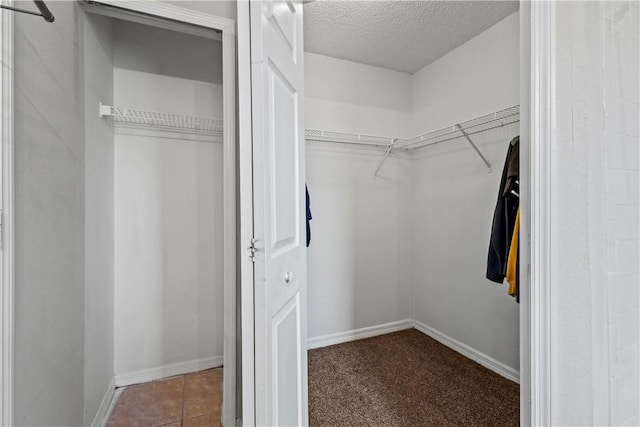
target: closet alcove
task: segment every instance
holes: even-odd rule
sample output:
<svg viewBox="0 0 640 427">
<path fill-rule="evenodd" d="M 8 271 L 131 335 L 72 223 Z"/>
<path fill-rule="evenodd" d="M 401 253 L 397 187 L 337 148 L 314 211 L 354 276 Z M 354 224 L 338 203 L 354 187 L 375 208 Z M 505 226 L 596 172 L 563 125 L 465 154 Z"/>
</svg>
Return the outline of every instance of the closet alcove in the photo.
<svg viewBox="0 0 640 427">
<path fill-rule="evenodd" d="M 446 15 L 447 9 L 471 8 L 486 26 L 417 67 L 409 67 L 410 60 L 384 64 L 384 58 L 403 55 L 381 51 L 389 46 L 378 33 L 402 33 L 402 28 L 371 30 L 370 21 L 360 22 L 360 18 L 384 21 L 379 12 L 410 25 L 421 18 L 404 17 L 403 13 L 419 14 L 420 6 L 359 4 L 313 2 L 305 5 L 305 95 L 306 181 L 310 197 L 311 221 L 311 242 L 307 252 L 308 282 L 308 331 L 310 350 L 410 328 L 432 337 L 511 381 L 519 382 L 519 304 L 507 292 L 507 287 L 485 279 L 493 216 L 509 142 L 519 134 L 519 17 L 517 2 L 498 11 L 492 2 L 468 2 L 450 7 L 444 2 L 432 2 L 422 26 L 442 47 L 444 39 L 467 31 L 462 19 Z M 407 55 L 415 51 L 410 43 L 416 43 L 415 28 L 406 30 Z M 317 377 L 310 371 L 310 401 L 319 399 L 314 389 Z M 446 33 L 437 31 L 436 14 L 447 20 Z M 358 25 L 345 26 L 340 17 L 347 16 Z M 311 407 L 310 421 L 319 421 Z"/>
<path fill-rule="evenodd" d="M 89 292 L 90 309 L 113 312 L 113 347 L 104 349 L 103 358 L 111 360 L 115 375 L 115 386 L 119 387 L 222 366 L 225 313 L 224 291 L 225 259 L 224 144 L 223 40 L 221 31 L 160 18 L 108 6 L 82 3 L 87 13 L 84 27 L 86 167 L 87 275 L 94 283 L 105 282 L 103 287 L 93 285 Z M 92 353 L 99 350 L 87 342 Z"/>
</svg>

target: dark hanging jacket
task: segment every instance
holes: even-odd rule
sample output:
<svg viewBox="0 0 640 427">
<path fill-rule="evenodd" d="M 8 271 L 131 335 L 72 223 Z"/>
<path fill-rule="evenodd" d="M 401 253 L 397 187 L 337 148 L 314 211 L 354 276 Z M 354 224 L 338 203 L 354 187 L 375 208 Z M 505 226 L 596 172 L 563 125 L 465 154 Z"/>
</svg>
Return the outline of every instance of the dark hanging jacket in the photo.
<svg viewBox="0 0 640 427">
<path fill-rule="evenodd" d="M 306 246 L 309 247 L 311 238 L 310 220 L 312 219 L 312 216 L 310 208 L 310 199 L 307 187 L 305 184 L 306 200 Z"/>
<path fill-rule="evenodd" d="M 510 142 L 503 170 L 496 206 L 494 213 L 488 256 L 486 277 L 490 280 L 499 283 L 503 282 L 506 272 L 507 258 L 519 203 L 519 198 L 511 193 L 511 190 L 518 192 L 519 187 L 516 183 L 519 178 L 519 137 L 516 137 Z"/>
</svg>

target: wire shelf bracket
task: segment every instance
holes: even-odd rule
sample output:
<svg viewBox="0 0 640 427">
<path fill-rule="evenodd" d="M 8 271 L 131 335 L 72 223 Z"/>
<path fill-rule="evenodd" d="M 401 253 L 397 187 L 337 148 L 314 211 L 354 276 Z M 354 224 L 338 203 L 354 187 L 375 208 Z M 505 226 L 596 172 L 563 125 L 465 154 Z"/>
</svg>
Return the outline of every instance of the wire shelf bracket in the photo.
<svg viewBox="0 0 640 427">
<path fill-rule="evenodd" d="M 24 9 L 10 6 L 6 5 L 0 5 L 0 8 L 13 11 L 42 17 L 46 22 L 51 23 L 55 21 L 55 18 L 46 5 L 44 1 L 40 0 L 33 0 L 33 2 L 36 6 L 39 12 Z"/>
<path fill-rule="evenodd" d="M 385 150 L 385 152 L 381 161 L 374 173 L 374 176 L 377 177 L 380 170 L 393 149 L 395 145 L 398 140 L 394 139 L 387 147 Z"/>
<path fill-rule="evenodd" d="M 491 173 L 492 169 L 491 165 L 476 145 L 472 140 L 469 135 L 462 126 L 458 123 L 455 126 L 458 128 L 465 138 L 485 164 L 488 168 L 488 172 Z"/>
<path fill-rule="evenodd" d="M 159 128 L 157 129 L 184 131 L 209 135 L 220 135 L 223 131 L 223 121 L 219 119 L 210 118 L 177 114 L 173 113 L 159 112 L 122 107 L 111 106 L 100 103 L 99 108 L 99 113 L 100 117 L 112 117 L 115 122 L 126 125 Z"/>
</svg>

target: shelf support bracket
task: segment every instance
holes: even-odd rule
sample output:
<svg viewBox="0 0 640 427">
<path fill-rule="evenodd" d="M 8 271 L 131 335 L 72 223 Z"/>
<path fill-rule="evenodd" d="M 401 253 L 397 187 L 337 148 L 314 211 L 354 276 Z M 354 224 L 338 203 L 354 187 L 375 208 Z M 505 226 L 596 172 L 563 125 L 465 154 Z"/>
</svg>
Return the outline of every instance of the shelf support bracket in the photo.
<svg viewBox="0 0 640 427">
<path fill-rule="evenodd" d="M 385 150 L 385 152 L 381 161 L 374 173 L 374 176 L 377 177 L 379 172 L 387 158 L 389 156 L 397 141 L 398 140 L 394 138 Z"/>
<path fill-rule="evenodd" d="M 468 134 L 459 123 L 456 123 L 455 127 L 456 126 L 479 156 L 488 168 L 488 173 L 492 173 L 492 168 L 489 162 L 488 161 L 476 145 L 472 140 Z"/>
<path fill-rule="evenodd" d="M 108 105 L 105 105 L 100 102 L 99 105 L 99 115 L 100 117 L 111 116 L 112 114 L 112 107 Z"/>
</svg>

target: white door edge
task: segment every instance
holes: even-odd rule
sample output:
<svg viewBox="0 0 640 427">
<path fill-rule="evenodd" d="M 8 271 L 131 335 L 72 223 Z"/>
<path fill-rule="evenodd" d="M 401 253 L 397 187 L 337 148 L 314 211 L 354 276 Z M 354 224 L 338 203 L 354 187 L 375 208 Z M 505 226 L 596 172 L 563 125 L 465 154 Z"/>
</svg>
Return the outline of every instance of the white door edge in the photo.
<svg viewBox="0 0 640 427">
<path fill-rule="evenodd" d="M 0 422 L 4 425 L 13 425 L 13 383 L 14 371 L 13 358 L 14 336 L 14 192 L 13 184 L 14 170 L 13 145 L 13 117 L 14 113 L 13 94 L 13 13 L 3 9 L 0 21 L 0 32 L 2 51 L 1 85 L 0 89 L 2 102 L 1 107 L 2 118 L 0 124 L 0 132 L 2 140 L 0 175 L 2 193 L 0 214 L 1 252 L 0 268 L 1 286 L 0 299 L 1 345 L 0 376 L 2 384 L 0 391 Z M 14 2 L 10 0 L 4 3 L 10 5 Z"/>
<path fill-rule="evenodd" d="M 526 243 L 519 246 L 519 257 L 527 262 L 520 262 L 521 266 L 526 266 L 530 265 L 529 221 L 530 197 L 529 187 L 530 183 L 529 155 L 530 139 L 530 124 L 531 54 L 531 8 L 529 2 L 521 2 L 520 7 L 520 112 L 520 235 L 519 240 Z M 529 426 L 531 421 L 530 364 L 531 360 L 530 331 L 530 303 L 531 299 L 529 274 L 527 268 L 522 267 L 520 271 L 519 340 L 520 414 L 520 425 Z"/>
<path fill-rule="evenodd" d="M 550 169 L 555 124 L 553 120 L 555 100 L 555 65 L 554 61 L 556 35 L 554 2 L 531 2 L 525 7 L 530 9 L 530 88 L 528 100 L 529 113 L 527 134 L 529 150 L 525 154 L 529 160 L 529 184 L 520 188 L 528 194 L 529 207 L 521 233 L 521 238 L 530 243 L 527 249 L 531 267 L 522 269 L 520 275 L 525 275 L 525 290 L 528 310 L 524 313 L 528 327 L 524 332 L 529 350 L 527 354 L 521 354 L 521 372 L 528 373 L 527 384 L 530 402 L 523 402 L 530 405 L 529 419 L 521 419 L 521 425 L 551 425 L 551 406 L 550 347 L 551 339 L 550 308 L 552 295 L 550 286 L 551 274 L 550 250 L 552 238 L 550 223 L 551 192 L 550 187 L 551 182 Z"/>
<path fill-rule="evenodd" d="M 240 283 L 242 360 L 242 425 L 255 426 L 255 372 L 254 339 L 254 267 L 249 251 L 254 234 L 253 198 L 252 135 L 251 100 L 251 83 L 250 10 L 248 1 L 238 1 L 237 6 L 238 34 L 238 109 L 239 131 L 238 136 L 239 148 L 240 230 L 239 244 L 240 270 Z"/>
</svg>

